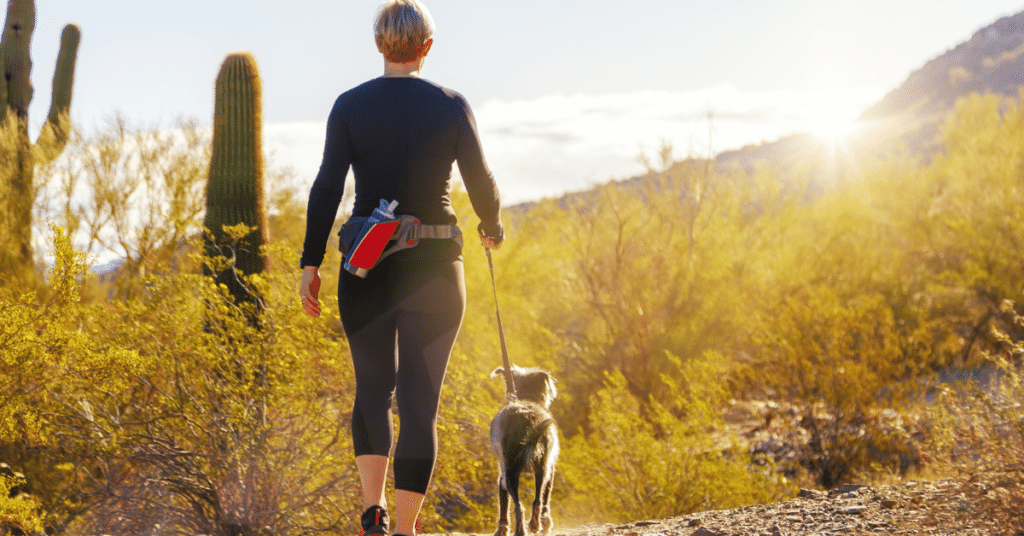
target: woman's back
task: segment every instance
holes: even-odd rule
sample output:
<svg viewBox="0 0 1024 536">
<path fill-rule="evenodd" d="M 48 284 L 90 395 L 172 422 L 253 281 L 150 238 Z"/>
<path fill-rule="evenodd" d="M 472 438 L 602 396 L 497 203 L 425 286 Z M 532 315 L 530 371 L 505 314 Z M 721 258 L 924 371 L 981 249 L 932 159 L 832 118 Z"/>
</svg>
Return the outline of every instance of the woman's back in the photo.
<svg viewBox="0 0 1024 536">
<path fill-rule="evenodd" d="M 456 222 L 449 197 L 452 163 L 457 162 L 470 195 L 494 192 L 493 179 L 483 159 L 474 120 L 465 99 L 458 93 L 421 78 L 401 77 L 381 77 L 367 82 L 344 93 L 337 99 L 328 124 L 328 146 L 335 145 L 335 150 L 325 154 L 325 159 L 314 188 L 322 182 L 337 188 L 339 174 L 351 164 L 356 180 L 356 199 L 353 215 L 368 216 L 382 199 L 399 201 L 398 212 L 415 216 L 425 223 L 439 224 Z"/>
</svg>

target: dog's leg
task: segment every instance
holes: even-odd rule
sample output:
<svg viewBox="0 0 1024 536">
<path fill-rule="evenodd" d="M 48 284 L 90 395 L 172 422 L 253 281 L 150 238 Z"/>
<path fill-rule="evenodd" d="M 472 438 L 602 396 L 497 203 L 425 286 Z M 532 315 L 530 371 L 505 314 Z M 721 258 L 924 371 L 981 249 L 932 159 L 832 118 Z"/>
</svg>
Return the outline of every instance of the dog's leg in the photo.
<svg viewBox="0 0 1024 536">
<path fill-rule="evenodd" d="M 515 520 L 516 526 L 514 536 L 525 536 L 525 528 L 524 511 L 520 500 L 519 491 L 519 472 L 510 472 L 506 476 L 505 482 L 511 500 L 514 505 L 515 511 Z"/>
<path fill-rule="evenodd" d="M 534 463 L 534 470 L 535 492 L 532 507 L 531 517 L 529 523 L 529 528 L 531 532 L 536 533 L 540 531 L 541 525 L 541 510 L 543 490 L 545 486 L 546 474 L 544 463 Z"/>
<path fill-rule="evenodd" d="M 550 500 L 554 477 L 554 467 L 549 467 L 546 475 L 545 484 L 541 493 L 542 497 L 541 502 L 541 517 L 542 527 L 541 534 L 546 535 L 550 533 L 553 523 L 550 507 Z"/>
<path fill-rule="evenodd" d="M 509 495 L 505 482 L 505 475 L 499 476 L 499 506 L 498 527 L 495 536 L 508 536 L 509 530 L 509 513 L 508 509 Z"/>
<path fill-rule="evenodd" d="M 529 525 L 530 530 L 534 533 L 545 535 L 549 533 L 552 526 L 552 520 L 550 512 L 550 497 L 554 476 L 554 468 L 544 464 L 537 464 L 535 467 L 535 483 L 536 487 L 531 518 Z"/>
</svg>

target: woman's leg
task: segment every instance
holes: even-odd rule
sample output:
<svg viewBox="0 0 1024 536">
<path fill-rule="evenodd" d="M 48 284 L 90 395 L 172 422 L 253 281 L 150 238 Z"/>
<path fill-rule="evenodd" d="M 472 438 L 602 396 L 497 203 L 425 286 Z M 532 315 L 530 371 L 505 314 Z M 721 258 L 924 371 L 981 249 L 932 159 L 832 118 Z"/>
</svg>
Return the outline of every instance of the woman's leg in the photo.
<svg viewBox="0 0 1024 536">
<path fill-rule="evenodd" d="M 385 488 L 389 459 L 387 455 L 378 455 L 368 454 L 355 457 L 361 483 L 363 495 L 363 511 L 375 505 L 387 508 L 387 504 L 385 496 Z"/>
<path fill-rule="evenodd" d="M 342 320 L 352 353 L 357 385 L 352 428 L 354 445 L 364 493 L 364 509 L 377 504 L 384 506 L 383 490 L 387 471 L 387 459 L 392 439 L 391 403 L 397 392 L 401 428 L 395 451 L 394 468 L 396 493 L 395 510 L 395 533 L 413 536 L 418 515 L 431 478 L 436 457 L 436 421 L 441 389 L 449 357 L 463 319 L 466 298 L 462 259 L 458 258 L 421 270 L 417 267 L 376 267 L 364 281 L 342 271 L 339 298 Z"/>
<path fill-rule="evenodd" d="M 395 494 L 396 498 L 395 502 L 396 524 L 393 533 L 397 535 L 415 536 L 416 532 L 416 522 L 424 500 L 425 495 L 411 491 L 396 489 Z"/>
<path fill-rule="evenodd" d="M 398 323 L 399 363 L 396 392 L 400 424 L 394 459 L 396 498 L 395 508 L 396 534 L 413 535 L 417 518 L 433 472 L 437 447 L 436 422 L 442 386 L 451 352 L 463 319 L 466 298 L 461 258 L 438 270 L 437 275 L 423 282 L 416 291 L 406 296 L 399 305 Z"/>
<path fill-rule="evenodd" d="M 373 506 L 387 507 L 385 492 L 391 446 L 393 439 L 392 403 L 394 398 L 397 370 L 397 345 L 396 340 L 397 320 L 394 307 L 390 307 L 380 289 L 386 288 L 387 281 L 377 281 L 371 286 L 343 271 L 339 294 L 342 321 L 350 346 L 356 382 L 356 390 L 352 416 L 352 438 L 362 489 L 364 511 Z"/>
</svg>

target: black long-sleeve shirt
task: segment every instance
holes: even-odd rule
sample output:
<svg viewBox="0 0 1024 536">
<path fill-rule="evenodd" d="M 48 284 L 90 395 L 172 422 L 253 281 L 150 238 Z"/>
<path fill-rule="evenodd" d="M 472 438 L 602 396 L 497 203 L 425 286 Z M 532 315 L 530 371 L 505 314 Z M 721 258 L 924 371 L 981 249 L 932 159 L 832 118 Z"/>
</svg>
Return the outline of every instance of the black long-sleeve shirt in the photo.
<svg viewBox="0 0 1024 536">
<path fill-rule="evenodd" d="M 329 116 L 322 164 L 310 191 L 302 265 L 320 266 L 344 190 L 346 175 L 351 164 L 355 178 L 354 216 L 369 216 L 382 199 L 399 201 L 396 213 L 415 216 L 424 224 L 458 223 L 449 198 L 452 163 L 457 162 L 473 207 L 488 236 L 501 236 L 500 197 L 494 179 L 485 162 L 474 118 L 463 95 L 423 79 L 397 77 L 373 79 L 339 95 Z"/>
</svg>

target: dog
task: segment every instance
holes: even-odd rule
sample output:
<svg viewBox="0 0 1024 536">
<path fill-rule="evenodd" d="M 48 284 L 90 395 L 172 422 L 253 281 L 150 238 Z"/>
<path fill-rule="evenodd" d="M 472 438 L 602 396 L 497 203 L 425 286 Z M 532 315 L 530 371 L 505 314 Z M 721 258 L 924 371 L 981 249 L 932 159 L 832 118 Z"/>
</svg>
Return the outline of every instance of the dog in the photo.
<svg viewBox="0 0 1024 536">
<path fill-rule="evenodd" d="M 559 440 L 557 426 L 549 410 L 550 404 L 557 395 L 554 378 L 547 372 L 536 368 L 523 368 L 511 366 L 512 374 L 517 393 L 516 399 L 505 404 L 490 423 L 490 442 L 499 464 L 499 507 L 498 526 L 495 536 L 509 536 L 509 498 L 515 505 L 515 536 L 525 536 L 524 514 L 519 495 L 519 485 L 520 473 L 527 468 L 533 469 L 536 487 L 529 526 L 530 532 L 548 535 L 553 525 L 550 508 L 550 499 L 556 462 L 559 452 Z M 492 378 L 504 374 L 504 368 L 498 368 L 491 374 Z"/>
</svg>

